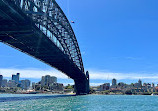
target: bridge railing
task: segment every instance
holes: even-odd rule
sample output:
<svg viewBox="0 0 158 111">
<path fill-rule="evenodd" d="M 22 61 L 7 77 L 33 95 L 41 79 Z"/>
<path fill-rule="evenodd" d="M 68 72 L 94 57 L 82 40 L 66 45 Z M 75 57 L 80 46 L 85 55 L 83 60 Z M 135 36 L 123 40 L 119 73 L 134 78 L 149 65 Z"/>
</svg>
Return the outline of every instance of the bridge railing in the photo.
<svg viewBox="0 0 158 111">
<path fill-rule="evenodd" d="M 22 9 L 24 13 L 25 13 L 30 17 L 31 17 L 37 27 L 57 46 L 60 50 L 64 52 L 64 54 L 68 55 L 69 59 L 71 59 L 78 68 L 83 72 L 84 72 L 84 69 L 81 55 L 77 40 L 70 24 L 65 15 L 61 9 L 55 1 L 56 0 L 12 0 L 10 1 L 14 1 L 15 4 Z"/>
</svg>

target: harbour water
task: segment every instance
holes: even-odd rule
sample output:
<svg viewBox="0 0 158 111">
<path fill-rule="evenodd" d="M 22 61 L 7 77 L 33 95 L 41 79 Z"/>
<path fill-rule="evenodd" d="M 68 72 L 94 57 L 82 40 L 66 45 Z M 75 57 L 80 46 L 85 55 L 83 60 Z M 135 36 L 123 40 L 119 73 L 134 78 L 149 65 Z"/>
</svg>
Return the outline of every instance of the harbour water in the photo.
<svg viewBox="0 0 158 111">
<path fill-rule="evenodd" d="M 38 94 L 34 95 L 14 94 L 0 94 L 0 111 L 157 111 L 158 109 L 158 96 L 132 95 L 89 95 L 80 96 L 60 95 L 54 95 Z"/>
</svg>

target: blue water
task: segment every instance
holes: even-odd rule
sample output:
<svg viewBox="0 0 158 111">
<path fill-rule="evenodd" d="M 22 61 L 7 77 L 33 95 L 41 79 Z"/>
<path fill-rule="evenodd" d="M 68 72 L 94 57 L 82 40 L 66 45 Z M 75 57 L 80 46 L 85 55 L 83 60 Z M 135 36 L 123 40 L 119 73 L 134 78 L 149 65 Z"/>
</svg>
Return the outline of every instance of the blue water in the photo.
<svg viewBox="0 0 158 111">
<path fill-rule="evenodd" d="M 158 96 L 154 96 L 134 95 L 90 95 L 80 96 L 60 95 L 36 95 L 32 95 L 8 94 L 0 94 L 0 111 L 158 111 Z"/>
</svg>

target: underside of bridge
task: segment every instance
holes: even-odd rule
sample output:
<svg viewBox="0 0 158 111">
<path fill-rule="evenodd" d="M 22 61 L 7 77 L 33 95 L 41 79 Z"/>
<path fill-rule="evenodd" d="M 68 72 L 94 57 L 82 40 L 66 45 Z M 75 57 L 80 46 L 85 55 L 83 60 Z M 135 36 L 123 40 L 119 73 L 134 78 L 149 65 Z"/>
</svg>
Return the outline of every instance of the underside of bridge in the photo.
<svg viewBox="0 0 158 111">
<path fill-rule="evenodd" d="M 39 23 L 39 24 L 34 22 L 36 21 L 32 19 L 32 16 L 34 17 L 34 15 L 30 16 L 27 12 L 27 14 L 19 7 L 15 4 L 15 1 L 11 0 L 0 0 L 0 41 L 14 48 L 35 58 L 57 69 L 61 71 L 74 80 L 77 94 L 87 94 L 89 91 L 89 80 L 88 80 L 86 75 L 85 75 L 81 56 L 80 52 L 77 52 L 80 48 L 77 46 L 72 47 L 69 45 L 78 42 L 75 40 L 71 43 L 67 43 L 67 45 L 68 46 L 64 46 L 67 42 L 61 42 L 67 39 L 66 35 L 60 36 L 60 30 L 58 30 L 60 25 L 58 23 L 58 26 L 52 25 L 57 28 L 54 30 L 52 29 L 54 33 L 51 33 L 51 30 L 46 30 L 48 29 L 48 25 L 46 25 L 47 27 Z M 77 53 L 76 55 L 70 53 L 73 48 Z M 54 42 L 51 38 L 55 37 L 53 35 L 57 36 L 56 37 L 56 42 Z M 58 6 L 54 0 L 51 2 Z M 71 47 L 72 49 L 68 49 L 67 47 Z M 46 32 L 44 33 L 43 29 L 44 30 L 45 28 Z M 66 34 L 66 29 L 65 29 L 64 34 Z M 41 32 L 41 28 L 42 26 L 43 30 Z M 61 28 L 61 30 L 64 30 L 64 28 Z M 55 24 L 52 20 L 51 22 Z M 57 32 L 56 34 L 55 31 Z"/>
</svg>

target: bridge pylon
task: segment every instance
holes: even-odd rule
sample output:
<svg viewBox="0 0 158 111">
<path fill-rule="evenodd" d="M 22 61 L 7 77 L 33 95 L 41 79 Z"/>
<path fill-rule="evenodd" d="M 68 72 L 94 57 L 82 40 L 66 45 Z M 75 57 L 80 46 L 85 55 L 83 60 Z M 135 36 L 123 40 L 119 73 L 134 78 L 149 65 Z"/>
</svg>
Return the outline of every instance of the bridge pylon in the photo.
<svg viewBox="0 0 158 111">
<path fill-rule="evenodd" d="M 90 89 L 89 86 L 89 73 L 87 70 L 85 78 L 83 79 L 84 78 L 80 79 L 74 79 L 75 85 L 76 95 L 84 95 L 89 94 Z"/>
</svg>

